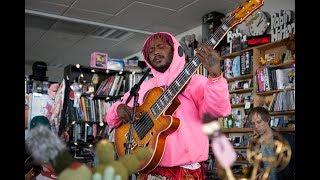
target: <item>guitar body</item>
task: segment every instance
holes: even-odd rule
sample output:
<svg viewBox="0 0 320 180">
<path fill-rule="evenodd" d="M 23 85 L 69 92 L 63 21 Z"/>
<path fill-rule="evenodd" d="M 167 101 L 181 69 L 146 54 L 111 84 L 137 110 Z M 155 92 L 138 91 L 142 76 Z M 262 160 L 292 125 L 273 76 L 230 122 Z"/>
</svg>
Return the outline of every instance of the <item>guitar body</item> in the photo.
<svg viewBox="0 0 320 180">
<path fill-rule="evenodd" d="M 148 132 L 141 140 L 134 129 L 133 132 L 133 144 L 131 150 L 131 154 L 135 154 L 137 147 L 145 147 L 152 148 L 153 152 L 152 156 L 149 161 L 142 162 L 138 172 L 147 173 L 153 170 L 159 163 L 162 157 L 165 146 L 166 137 L 173 132 L 179 127 L 180 120 L 171 116 L 180 104 L 180 102 L 176 99 L 174 99 L 164 115 L 160 115 L 157 119 L 153 116 L 150 110 L 151 107 L 161 95 L 164 91 L 161 87 L 157 87 L 150 90 L 147 94 L 144 103 L 136 109 L 136 118 L 140 118 L 142 114 L 148 113 L 152 120 L 154 124 L 152 128 Z M 129 131 L 130 126 L 129 122 L 125 124 L 121 124 L 118 128 L 115 129 L 115 146 L 116 152 L 118 156 L 125 156 L 125 144 L 127 140 L 127 135 Z"/>
</svg>

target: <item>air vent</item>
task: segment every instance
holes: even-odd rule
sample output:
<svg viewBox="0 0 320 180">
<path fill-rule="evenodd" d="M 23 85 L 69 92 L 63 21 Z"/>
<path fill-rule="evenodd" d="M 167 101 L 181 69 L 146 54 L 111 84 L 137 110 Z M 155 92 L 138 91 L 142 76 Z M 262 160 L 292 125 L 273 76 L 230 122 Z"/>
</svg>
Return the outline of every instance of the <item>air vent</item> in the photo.
<svg viewBox="0 0 320 180">
<path fill-rule="evenodd" d="M 128 31 L 114 29 L 102 27 L 99 27 L 91 33 L 91 36 L 96 37 L 94 38 L 109 39 L 119 41 L 132 34 L 132 32 L 128 32 Z"/>
</svg>

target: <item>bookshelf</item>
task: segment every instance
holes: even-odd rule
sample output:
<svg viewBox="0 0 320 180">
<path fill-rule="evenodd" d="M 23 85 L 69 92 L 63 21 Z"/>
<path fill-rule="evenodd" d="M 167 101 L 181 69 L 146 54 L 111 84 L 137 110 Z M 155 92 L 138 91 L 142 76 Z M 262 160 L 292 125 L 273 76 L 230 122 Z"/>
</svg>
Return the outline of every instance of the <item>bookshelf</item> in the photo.
<svg viewBox="0 0 320 180">
<path fill-rule="evenodd" d="M 266 54 L 274 54 L 275 57 L 282 57 L 282 55 L 292 49 L 294 41 L 292 38 L 287 38 L 280 41 L 270 43 L 248 48 L 237 52 L 222 56 L 221 61 L 225 67 L 225 60 L 227 59 L 231 60 L 247 52 L 252 52 L 252 58 L 251 56 L 252 63 L 251 72 L 237 77 L 230 78 L 226 78 L 229 85 L 229 92 L 230 96 L 242 96 L 251 93 L 252 99 L 250 108 L 265 105 L 268 107 L 272 101 L 276 101 L 280 95 L 278 94 L 290 93 L 295 91 L 294 85 L 282 88 L 273 88 L 263 91 L 259 91 L 259 85 L 257 79 L 257 69 L 264 68 L 268 68 L 281 71 L 286 69 L 295 67 L 295 62 L 294 58 L 290 59 L 289 58 L 279 64 L 273 65 L 262 65 L 260 62 L 260 57 L 265 57 Z M 250 139 L 253 132 L 253 128 L 248 127 L 241 123 L 240 127 L 233 121 L 233 127 L 227 128 L 222 128 L 222 132 L 228 137 L 229 137 L 234 145 L 235 141 L 235 137 L 241 137 L 241 143 L 237 146 L 233 145 L 237 153 L 241 153 L 247 150 L 246 144 L 242 142 L 245 139 Z M 284 118 L 286 121 L 295 115 L 295 110 L 291 110 L 291 107 L 281 111 L 275 111 L 274 106 L 270 106 L 270 116 L 273 118 Z M 282 134 L 294 134 L 295 130 L 294 126 L 285 127 L 285 126 L 272 127 L 273 130 Z M 232 83 L 236 83 L 240 81 L 246 81 L 251 79 L 251 84 L 243 88 L 230 88 Z M 222 127 L 229 127 L 229 117 L 219 119 Z M 236 109 L 244 108 L 245 104 L 243 103 L 235 103 L 231 105 L 232 111 Z M 237 161 L 233 165 L 244 165 L 249 162 L 245 160 Z M 244 120 L 250 109 L 244 109 L 245 115 L 241 117 Z M 230 77 L 230 75 L 228 76 L 224 73 L 225 77 Z"/>
<path fill-rule="evenodd" d="M 278 65 L 269 65 L 269 67 L 274 68 L 287 68 L 292 67 L 292 65 L 296 63 L 295 62 L 294 60 L 290 60 L 288 61 Z"/>
<path fill-rule="evenodd" d="M 246 133 L 251 132 L 254 130 L 251 128 L 223 128 L 222 131 L 224 133 Z"/>
<path fill-rule="evenodd" d="M 132 86 L 138 82 L 144 73 L 125 71 L 104 70 L 78 65 L 69 65 L 65 67 L 64 72 L 65 87 L 63 107 L 61 114 L 60 132 L 68 131 L 71 140 L 67 144 L 70 149 L 83 150 L 92 147 L 99 139 L 103 138 L 108 139 L 109 137 L 108 131 L 109 133 L 108 125 L 104 123 L 104 118 L 108 110 L 114 102 L 122 98 L 124 93 L 130 90 Z M 84 158 L 86 161 L 93 162 L 93 159 Z"/>
<path fill-rule="evenodd" d="M 231 78 L 227 78 L 227 82 L 230 83 L 228 82 L 232 82 L 240 80 L 248 79 L 253 77 L 253 74 L 246 74 L 248 75 L 244 75 L 237 77 Z"/>
<path fill-rule="evenodd" d="M 92 98 L 95 99 L 102 99 L 106 101 L 112 101 L 120 99 L 124 96 L 122 95 L 112 96 L 100 95 L 96 95 Z"/>
<path fill-rule="evenodd" d="M 251 128 L 223 128 L 222 131 L 224 133 L 252 133 L 253 131 L 253 129 Z M 284 128 L 276 127 L 278 128 L 273 128 L 274 131 L 279 132 L 295 132 L 295 128 Z M 245 147 L 240 147 L 237 149 L 241 149 Z"/>
<path fill-rule="evenodd" d="M 295 113 L 295 111 L 293 110 L 289 111 L 278 111 L 270 112 L 271 117 L 272 116 L 287 115 L 294 115 Z"/>
<path fill-rule="evenodd" d="M 283 89 L 273 90 L 262 92 L 257 92 L 256 95 L 265 96 L 271 95 L 275 93 L 287 91 L 294 90 L 294 88 L 286 88 L 288 89 Z"/>
<path fill-rule="evenodd" d="M 247 149 L 249 147 L 243 146 L 235 146 L 232 148 L 237 149 Z"/>
<path fill-rule="evenodd" d="M 232 58 L 236 56 L 240 55 L 245 52 L 248 51 L 253 50 L 253 47 L 249 47 L 249 48 L 244 49 L 240 51 L 234 52 L 233 53 L 222 56 L 220 60 L 222 60 L 222 61 L 227 58 Z"/>
<path fill-rule="evenodd" d="M 270 107 L 270 116 L 286 116 L 295 114 L 294 107 L 285 108 L 280 106 L 276 108 L 270 104 L 276 101 L 281 100 L 285 97 L 290 96 L 290 98 L 294 100 L 294 92 L 295 90 L 294 85 L 292 86 L 281 88 L 279 89 L 275 86 L 263 91 L 259 90 L 259 86 L 257 76 L 257 69 L 266 67 L 276 70 L 288 69 L 292 68 L 294 71 L 294 67 L 295 61 L 294 56 L 287 56 L 287 51 L 293 52 L 295 39 L 291 36 L 282 40 L 270 43 L 244 49 L 240 51 L 225 55 L 220 58 L 223 63 L 225 68 L 225 59 L 234 59 L 238 56 L 242 57 L 241 56 L 249 52 L 252 52 L 251 57 L 252 65 L 250 73 L 243 74 L 236 77 L 232 77 L 228 76 L 227 80 L 228 84 L 233 83 L 240 81 L 247 80 L 251 80 L 253 84 L 249 87 L 243 88 L 228 88 L 231 89 L 236 89 L 234 90 L 230 90 L 229 92 L 231 96 L 236 96 L 241 96 L 246 93 L 252 93 L 252 105 L 249 107 L 264 106 Z M 261 65 L 259 61 L 260 61 L 260 57 L 265 57 L 270 54 L 277 58 L 282 58 L 286 57 L 285 61 L 280 60 L 277 65 Z M 244 102 L 242 101 L 232 101 L 231 109 L 240 108 L 244 108 L 245 104 L 236 102 Z M 226 68 L 225 70 L 224 74 L 226 78 Z"/>
<path fill-rule="evenodd" d="M 295 132 L 295 128 L 291 127 L 287 128 L 280 128 L 278 127 L 273 129 L 277 132 Z"/>
<path fill-rule="evenodd" d="M 231 91 L 229 91 L 230 94 L 235 93 L 245 93 L 250 92 L 254 89 L 252 88 L 248 88 L 244 89 L 240 89 Z"/>
<path fill-rule="evenodd" d="M 235 161 L 235 164 L 249 164 L 249 161 L 245 160 L 239 160 Z"/>
<path fill-rule="evenodd" d="M 232 108 L 244 107 L 245 105 L 245 103 L 240 103 L 238 104 L 232 104 L 231 107 Z"/>
</svg>

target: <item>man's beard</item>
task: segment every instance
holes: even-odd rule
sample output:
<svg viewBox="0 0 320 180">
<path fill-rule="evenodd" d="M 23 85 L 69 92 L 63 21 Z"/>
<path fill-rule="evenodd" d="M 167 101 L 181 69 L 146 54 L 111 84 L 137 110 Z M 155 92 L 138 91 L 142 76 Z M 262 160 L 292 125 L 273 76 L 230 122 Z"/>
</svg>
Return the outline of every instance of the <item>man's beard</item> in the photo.
<svg viewBox="0 0 320 180">
<path fill-rule="evenodd" d="M 168 63 L 164 65 L 159 67 L 153 67 L 152 65 L 153 68 L 159 72 L 163 73 L 169 68 L 171 63 Z"/>
</svg>

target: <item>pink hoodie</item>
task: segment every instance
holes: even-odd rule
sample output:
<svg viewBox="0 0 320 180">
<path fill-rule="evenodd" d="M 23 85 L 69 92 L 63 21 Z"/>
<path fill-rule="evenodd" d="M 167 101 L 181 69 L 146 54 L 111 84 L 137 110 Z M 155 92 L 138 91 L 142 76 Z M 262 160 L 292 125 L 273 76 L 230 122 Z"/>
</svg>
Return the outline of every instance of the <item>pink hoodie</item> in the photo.
<svg viewBox="0 0 320 180">
<path fill-rule="evenodd" d="M 184 91 L 180 93 L 177 97 L 181 103 L 173 115 L 175 117 L 180 118 L 180 125 L 178 129 L 167 137 L 164 154 L 159 166 L 163 166 L 167 167 L 178 166 L 204 161 L 208 159 L 209 142 L 208 138 L 202 131 L 202 117 L 204 113 L 209 113 L 215 117 L 220 117 L 229 115 L 231 111 L 227 81 L 222 76 L 214 79 L 209 79 L 196 73 L 191 79 Z M 164 32 L 170 35 L 174 43 L 174 53 L 172 62 L 169 68 L 163 73 L 159 72 L 154 69 L 147 63 L 153 73 L 154 77 L 143 83 L 140 88 L 138 104 L 142 104 L 145 93 L 149 90 L 155 87 L 163 86 L 167 87 L 178 75 L 184 67 L 185 63 L 185 55 L 179 56 L 178 49 L 180 45 L 176 39 L 171 34 Z M 120 103 L 125 103 L 125 101 L 129 95 L 128 91 L 124 96 L 121 102 L 119 101 L 114 103 L 107 113 L 105 119 L 110 127 L 117 127 L 121 122 L 117 115 L 116 110 Z M 133 105 L 133 97 L 128 105 L 132 107 Z"/>
</svg>

